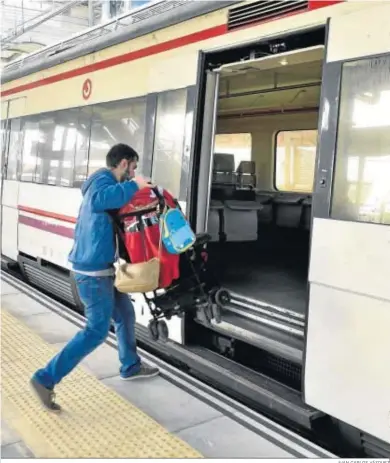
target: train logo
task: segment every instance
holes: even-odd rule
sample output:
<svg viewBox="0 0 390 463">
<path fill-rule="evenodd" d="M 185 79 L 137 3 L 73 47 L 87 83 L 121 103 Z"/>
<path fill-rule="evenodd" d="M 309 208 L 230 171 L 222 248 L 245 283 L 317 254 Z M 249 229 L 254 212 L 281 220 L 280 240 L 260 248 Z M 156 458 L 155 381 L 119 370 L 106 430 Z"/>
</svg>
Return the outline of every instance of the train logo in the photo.
<svg viewBox="0 0 390 463">
<path fill-rule="evenodd" d="M 89 78 L 85 80 L 82 87 L 82 95 L 85 100 L 89 99 L 90 95 L 91 97 L 92 89 L 92 82 Z"/>
</svg>

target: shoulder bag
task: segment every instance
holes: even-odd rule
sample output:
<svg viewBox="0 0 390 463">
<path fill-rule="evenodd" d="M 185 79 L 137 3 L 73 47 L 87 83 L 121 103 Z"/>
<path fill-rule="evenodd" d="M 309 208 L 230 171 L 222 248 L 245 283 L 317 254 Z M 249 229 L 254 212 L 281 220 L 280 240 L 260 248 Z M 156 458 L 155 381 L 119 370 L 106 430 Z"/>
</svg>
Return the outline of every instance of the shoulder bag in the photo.
<svg viewBox="0 0 390 463">
<path fill-rule="evenodd" d="M 114 217 L 113 219 L 115 230 L 116 250 L 115 279 L 114 284 L 117 290 L 122 293 L 145 293 L 157 290 L 159 286 L 161 251 L 162 243 L 162 233 L 163 221 L 160 222 L 160 236 L 158 252 L 158 256 L 144 262 L 134 263 L 130 263 L 120 257 L 120 240 L 124 241 L 121 234 L 121 230 Z M 140 232 L 143 233 L 143 226 Z M 141 217 L 139 221 L 143 221 Z"/>
</svg>

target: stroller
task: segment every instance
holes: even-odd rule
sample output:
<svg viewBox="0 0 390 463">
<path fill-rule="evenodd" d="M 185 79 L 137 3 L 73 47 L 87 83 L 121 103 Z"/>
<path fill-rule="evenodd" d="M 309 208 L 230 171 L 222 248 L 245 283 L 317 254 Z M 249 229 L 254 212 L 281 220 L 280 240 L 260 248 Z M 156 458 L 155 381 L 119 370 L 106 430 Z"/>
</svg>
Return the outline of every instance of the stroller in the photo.
<svg viewBox="0 0 390 463">
<path fill-rule="evenodd" d="M 196 240 L 188 249 L 181 253 L 175 254 L 164 248 L 161 255 L 161 264 L 160 287 L 151 293 L 143 294 L 152 317 L 148 325 L 149 335 L 155 341 L 160 340 L 167 341 L 169 336 L 168 326 L 164 319 L 169 320 L 174 316 L 182 317 L 184 313 L 191 312 L 204 322 L 209 323 L 213 320 L 218 324 L 221 320 L 221 310 L 230 300 L 229 292 L 220 287 L 208 263 L 207 245 L 211 238 L 207 233 L 196 235 Z M 131 201 L 114 215 L 117 232 L 120 237 L 120 255 L 123 260 L 134 263 L 147 260 L 156 256 L 156 244 L 160 239 L 160 223 L 165 210 L 172 208 L 181 210 L 179 203 L 165 190 L 161 191 L 157 188 L 149 188 L 138 191 Z"/>
</svg>

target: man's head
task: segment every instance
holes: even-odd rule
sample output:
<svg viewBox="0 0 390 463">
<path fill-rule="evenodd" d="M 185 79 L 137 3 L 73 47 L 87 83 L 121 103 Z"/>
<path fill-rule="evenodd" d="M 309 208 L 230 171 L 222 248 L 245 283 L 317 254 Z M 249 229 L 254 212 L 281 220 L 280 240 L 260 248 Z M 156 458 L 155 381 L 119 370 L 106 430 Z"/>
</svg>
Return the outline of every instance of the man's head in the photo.
<svg viewBox="0 0 390 463">
<path fill-rule="evenodd" d="M 106 164 L 109 169 L 111 169 L 116 178 L 120 182 L 133 178 L 135 175 L 135 171 L 139 160 L 139 156 L 135 150 L 129 146 L 125 144 L 119 144 L 112 146 L 106 157 Z"/>
</svg>

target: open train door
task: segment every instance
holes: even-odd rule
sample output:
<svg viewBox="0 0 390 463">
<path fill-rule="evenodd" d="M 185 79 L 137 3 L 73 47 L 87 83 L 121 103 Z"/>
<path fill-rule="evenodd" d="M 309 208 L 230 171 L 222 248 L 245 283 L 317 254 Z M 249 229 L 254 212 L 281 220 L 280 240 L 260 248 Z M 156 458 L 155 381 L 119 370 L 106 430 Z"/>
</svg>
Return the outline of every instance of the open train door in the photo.
<svg viewBox="0 0 390 463">
<path fill-rule="evenodd" d="M 390 36 L 389 31 L 390 3 L 372 2 L 366 8 L 329 20 L 327 54 L 323 72 L 322 106 L 319 127 L 319 146 L 315 192 L 313 200 L 313 221 L 309 281 L 310 288 L 304 369 L 304 399 L 306 403 L 385 442 L 390 443 Z"/>
</svg>

